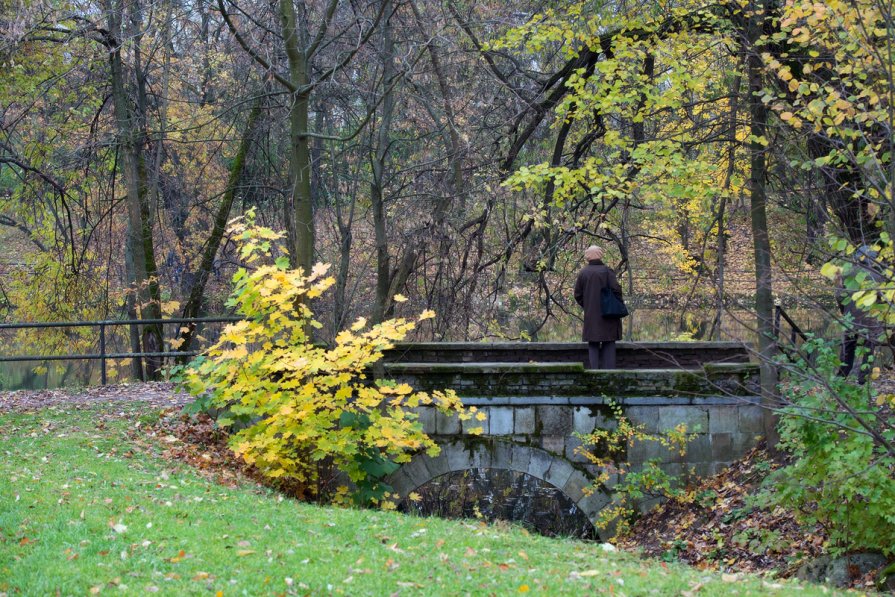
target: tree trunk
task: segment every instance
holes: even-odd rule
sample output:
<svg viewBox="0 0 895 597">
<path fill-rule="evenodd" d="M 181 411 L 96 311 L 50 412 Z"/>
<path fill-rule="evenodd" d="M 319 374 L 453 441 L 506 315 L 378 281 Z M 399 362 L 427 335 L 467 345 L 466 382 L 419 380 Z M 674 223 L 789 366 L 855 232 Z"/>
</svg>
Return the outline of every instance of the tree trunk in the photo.
<svg viewBox="0 0 895 597">
<path fill-rule="evenodd" d="M 289 114 L 290 126 L 290 167 L 291 199 L 286 216 L 291 264 L 310 272 L 314 259 L 315 237 L 311 183 L 311 156 L 309 135 L 309 93 L 307 89 L 309 81 L 307 55 L 301 46 L 300 34 L 293 0 L 280 0 L 282 30 L 290 74 L 290 81 L 294 87 Z"/>
<path fill-rule="evenodd" d="M 768 0 L 763 0 L 753 6 L 754 11 L 749 20 L 747 31 L 747 66 L 749 90 L 750 127 L 751 139 L 749 143 L 750 161 L 750 173 L 751 225 L 754 247 L 756 287 L 755 302 L 759 348 L 761 391 L 761 400 L 764 407 L 764 431 L 769 447 L 773 448 L 779 440 L 777 429 L 777 371 L 773 360 L 776 352 L 776 343 L 773 334 L 773 300 L 771 258 L 766 206 L 767 200 L 766 188 L 767 168 L 766 146 L 759 140 L 766 139 L 768 109 L 761 99 L 763 63 L 755 43 L 763 34 L 763 23 L 768 17 Z"/>
<path fill-rule="evenodd" d="M 145 143 L 145 85 L 142 74 L 138 72 L 137 99 L 134 105 L 128 95 L 121 52 L 122 25 L 124 9 L 121 0 L 113 3 L 107 2 L 110 42 L 109 48 L 112 97 L 127 194 L 128 236 L 127 241 L 133 260 L 132 280 L 136 301 L 142 319 L 160 319 L 160 295 L 153 245 L 151 210 L 144 151 Z M 147 352 L 160 352 L 162 347 L 162 333 L 160 324 L 147 324 L 142 327 L 142 351 Z M 158 357 L 147 357 L 146 361 L 146 375 L 151 378 L 157 377 L 162 362 Z"/>
<path fill-rule="evenodd" d="M 384 97 L 381 106 L 381 118 L 376 132 L 377 142 L 372 163 L 371 204 L 374 226 L 376 253 L 376 284 L 372 320 L 374 324 L 383 321 L 391 300 L 391 270 L 384 191 L 389 148 L 391 124 L 394 111 L 394 98 L 392 81 L 395 75 L 394 58 L 394 48 L 391 26 L 391 0 L 385 0 L 384 17 L 381 23 L 381 44 L 380 51 L 383 63 L 382 82 Z"/>
</svg>

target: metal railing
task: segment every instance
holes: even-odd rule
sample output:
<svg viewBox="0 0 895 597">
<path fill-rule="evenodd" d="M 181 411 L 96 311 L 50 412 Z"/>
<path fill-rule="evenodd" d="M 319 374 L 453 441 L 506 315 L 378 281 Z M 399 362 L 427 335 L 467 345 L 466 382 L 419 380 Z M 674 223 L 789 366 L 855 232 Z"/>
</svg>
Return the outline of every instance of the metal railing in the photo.
<svg viewBox="0 0 895 597">
<path fill-rule="evenodd" d="M 800 339 L 802 342 L 807 341 L 808 337 L 805 333 L 786 312 L 783 308 L 779 298 L 775 302 L 773 330 L 773 334 L 779 346 L 782 331 L 781 324 L 784 320 L 790 327 L 789 340 L 793 348 L 798 346 Z"/>
<path fill-rule="evenodd" d="M 230 323 L 240 321 L 240 317 L 229 316 L 227 317 L 179 318 L 159 319 L 123 320 L 72 321 L 64 322 L 8 323 L 0 324 L 0 331 L 5 330 L 89 327 L 98 328 L 99 352 L 93 353 L 38 355 L 18 355 L 10 356 L 0 355 L 0 362 L 29 362 L 75 360 L 100 360 L 101 384 L 107 384 L 107 360 L 152 357 L 156 358 L 197 356 L 201 351 L 180 350 L 153 352 L 107 352 L 106 329 L 110 327 L 126 326 L 178 324 Z"/>
</svg>

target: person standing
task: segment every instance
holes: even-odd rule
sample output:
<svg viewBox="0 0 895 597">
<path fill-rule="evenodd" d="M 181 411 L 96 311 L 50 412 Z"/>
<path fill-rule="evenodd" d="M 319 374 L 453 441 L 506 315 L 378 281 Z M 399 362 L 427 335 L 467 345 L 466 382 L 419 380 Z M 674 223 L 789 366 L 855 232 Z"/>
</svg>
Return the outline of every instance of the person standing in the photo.
<svg viewBox="0 0 895 597">
<path fill-rule="evenodd" d="M 856 376 L 858 384 L 863 385 L 866 381 L 874 354 L 884 338 L 884 326 L 879 318 L 857 306 L 852 298 L 852 293 L 846 289 L 840 275 L 836 293 L 841 313 L 845 317 L 840 353 L 841 366 L 839 372 L 840 377 Z M 864 282 L 875 290 L 880 288 L 884 282 L 881 265 L 878 260 L 878 253 L 866 245 L 861 245 L 851 257 L 852 268 L 856 271 L 855 276 L 862 271 L 865 275 Z M 862 357 L 857 360 L 856 355 L 861 346 Z"/>
<path fill-rule="evenodd" d="M 583 308 L 584 316 L 582 339 L 588 343 L 589 361 L 592 369 L 612 369 L 616 367 L 616 342 L 622 338 L 621 318 L 603 318 L 601 296 L 604 287 L 608 287 L 618 299 L 622 300 L 622 289 L 613 270 L 603 263 L 602 259 L 604 252 L 602 248 L 592 245 L 585 250 L 584 256 L 587 264 L 581 271 L 576 280 L 574 291 L 575 300 Z"/>
</svg>

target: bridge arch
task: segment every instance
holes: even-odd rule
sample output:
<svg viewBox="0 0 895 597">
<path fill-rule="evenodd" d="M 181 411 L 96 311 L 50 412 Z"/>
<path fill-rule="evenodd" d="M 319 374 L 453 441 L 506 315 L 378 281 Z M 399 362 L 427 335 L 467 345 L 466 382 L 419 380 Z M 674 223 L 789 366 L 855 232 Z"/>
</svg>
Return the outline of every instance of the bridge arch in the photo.
<svg viewBox="0 0 895 597">
<path fill-rule="evenodd" d="M 591 483 L 585 474 L 566 459 L 539 448 L 491 438 L 482 438 L 477 441 L 468 438 L 440 443 L 441 452 L 433 458 L 425 454 L 419 454 L 386 479 L 402 499 L 421 486 L 443 475 L 453 472 L 476 468 L 487 468 L 508 470 L 527 474 L 551 485 L 567 496 L 590 520 L 601 539 L 606 540 L 611 534 L 598 528 L 595 523 L 600 512 L 610 501 L 610 497 L 599 489 L 585 496 L 585 490 Z"/>
</svg>

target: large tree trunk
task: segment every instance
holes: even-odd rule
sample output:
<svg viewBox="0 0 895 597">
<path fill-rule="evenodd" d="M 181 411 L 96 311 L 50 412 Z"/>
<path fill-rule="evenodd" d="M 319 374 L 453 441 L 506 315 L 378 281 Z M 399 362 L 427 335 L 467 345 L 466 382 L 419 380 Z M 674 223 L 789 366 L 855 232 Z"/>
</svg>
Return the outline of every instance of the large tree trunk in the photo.
<svg viewBox="0 0 895 597">
<path fill-rule="evenodd" d="M 314 260 L 315 237 L 311 183 L 311 157 L 309 133 L 309 93 L 306 89 L 309 82 L 307 55 L 301 45 L 301 38 L 293 0 L 280 0 L 282 30 L 290 74 L 290 80 L 295 90 L 292 96 L 289 114 L 290 124 L 290 167 L 291 199 L 286 216 L 289 241 L 290 259 L 293 267 L 300 267 L 309 273 Z"/>
<path fill-rule="evenodd" d="M 394 111 L 394 98 L 392 81 L 395 75 L 394 58 L 394 48 L 391 26 L 391 0 L 385 0 L 385 15 L 381 23 L 382 33 L 380 51 L 383 63 L 382 88 L 385 95 L 381 104 L 381 116 L 378 129 L 376 133 L 377 141 L 372 162 L 372 178 L 370 192 L 374 229 L 376 252 L 376 282 L 372 321 L 379 324 L 386 316 L 392 297 L 391 288 L 392 274 L 390 261 L 384 191 L 392 120 Z"/>
<path fill-rule="evenodd" d="M 764 429 L 769 447 L 773 447 L 779 439 L 777 431 L 777 371 L 773 360 L 776 352 L 776 342 L 773 336 L 773 299 L 771 257 L 766 206 L 767 148 L 759 139 L 766 139 L 768 110 L 760 98 L 763 87 L 763 63 L 755 43 L 763 35 L 763 22 L 770 17 L 768 10 L 769 0 L 762 0 L 755 3 L 747 27 L 748 48 L 746 54 L 749 89 L 750 129 L 751 139 L 749 143 L 750 161 L 750 173 L 751 225 L 754 249 L 756 286 L 755 303 L 759 348 L 761 391 L 762 404 L 765 408 Z"/>
<path fill-rule="evenodd" d="M 150 198 L 144 151 L 146 139 L 145 132 L 145 120 L 146 92 L 142 74 L 137 72 L 138 81 L 136 102 L 132 102 L 128 94 L 121 51 L 122 27 L 124 8 L 122 0 L 108 0 L 107 5 L 110 42 L 109 53 L 113 103 L 127 195 L 128 235 L 127 241 L 133 261 L 132 278 L 129 282 L 133 284 L 136 301 L 142 319 L 159 319 L 161 315 L 160 308 L 160 293 L 154 251 Z M 163 346 L 161 326 L 157 324 L 145 324 L 142 331 L 142 351 L 147 352 L 160 352 Z M 146 357 L 146 376 L 157 377 L 162 361 L 156 357 Z M 133 20 L 139 25 L 139 15 L 135 13 Z"/>
</svg>

